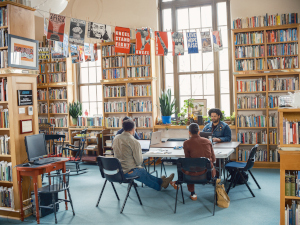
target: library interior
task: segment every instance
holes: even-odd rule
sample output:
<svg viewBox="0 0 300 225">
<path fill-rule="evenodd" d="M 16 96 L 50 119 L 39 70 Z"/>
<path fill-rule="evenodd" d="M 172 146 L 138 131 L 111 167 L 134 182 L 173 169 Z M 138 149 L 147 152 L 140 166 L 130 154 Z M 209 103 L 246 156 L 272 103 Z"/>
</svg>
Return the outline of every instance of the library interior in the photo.
<svg viewBox="0 0 300 225">
<path fill-rule="evenodd" d="M 155 224 L 188 224 L 259 225 L 300 225 L 300 56 L 300 0 L 71 0 L 0 0 L 0 224 Z"/>
</svg>

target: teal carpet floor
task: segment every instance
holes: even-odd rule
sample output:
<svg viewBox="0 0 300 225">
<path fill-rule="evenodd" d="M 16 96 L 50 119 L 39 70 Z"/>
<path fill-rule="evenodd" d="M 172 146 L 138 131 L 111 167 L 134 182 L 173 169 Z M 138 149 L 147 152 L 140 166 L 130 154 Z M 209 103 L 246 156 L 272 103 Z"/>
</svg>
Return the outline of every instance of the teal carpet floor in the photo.
<svg viewBox="0 0 300 225">
<path fill-rule="evenodd" d="M 141 206 L 133 189 L 125 207 L 123 214 L 119 214 L 127 191 L 127 185 L 114 184 L 121 200 L 118 201 L 110 184 L 108 182 L 98 208 L 95 206 L 104 181 L 100 174 L 98 167 L 94 165 L 85 164 L 81 167 L 89 168 L 88 173 L 82 175 L 70 177 L 70 190 L 76 214 L 74 217 L 70 208 L 67 212 L 64 208 L 64 203 L 60 203 L 60 208 L 57 214 L 58 224 L 78 224 L 82 225 L 95 224 L 107 224 L 126 225 L 141 224 L 162 225 L 173 224 L 208 224 L 212 225 L 216 224 L 227 225 L 279 225 L 279 196 L 280 189 L 279 174 L 279 170 L 269 169 L 251 169 L 261 187 L 259 190 L 250 176 L 248 183 L 257 197 L 253 198 L 245 185 L 238 186 L 231 190 L 229 194 L 231 201 L 229 208 L 223 209 L 216 206 L 215 216 L 212 216 L 213 204 L 213 187 L 210 185 L 205 186 L 201 185 L 196 185 L 196 193 L 198 196 L 198 201 L 193 201 L 189 199 L 189 193 L 185 184 L 183 187 L 185 200 L 185 204 L 182 203 L 182 199 L 180 194 L 176 214 L 174 214 L 174 205 L 176 192 L 171 185 L 166 189 L 159 192 L 147 187 L 141 187 L 140 182 L 138 189 L 143 205 Z M 13 224 L 36 224 L 35 217 L 31 216 L 22 221 L 0 218 L 0 225 Z M 41 218 L 41 224 L 55 224 L 54 217 L 54 213 Z M 168 174 L 176 171 L 176 166 L 166 166 Z"/>
</svg>

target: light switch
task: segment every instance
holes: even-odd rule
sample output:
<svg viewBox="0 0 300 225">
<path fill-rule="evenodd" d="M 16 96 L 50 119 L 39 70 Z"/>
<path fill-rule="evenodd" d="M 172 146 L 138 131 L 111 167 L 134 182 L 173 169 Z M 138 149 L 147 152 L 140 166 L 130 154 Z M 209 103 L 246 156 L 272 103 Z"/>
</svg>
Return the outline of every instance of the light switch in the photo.
<svg viewBox="0 0 300 225">
<path fill-rule="evenodd" d="M 25 108 L 19 108 L 19 114 L 25 114 Z"/>
</svg>

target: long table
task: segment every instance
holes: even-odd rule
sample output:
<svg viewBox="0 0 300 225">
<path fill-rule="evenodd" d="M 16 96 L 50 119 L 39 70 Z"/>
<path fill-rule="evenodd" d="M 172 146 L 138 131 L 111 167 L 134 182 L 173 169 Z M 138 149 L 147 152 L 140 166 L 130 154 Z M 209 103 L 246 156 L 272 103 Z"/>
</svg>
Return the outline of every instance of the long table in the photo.
<svg viewBox="0 0 300 225">
<path fill-rule="evenodd" d="M 183 141 L 165 141 L 167 142 L 158 143 L 160 144 L 151 145 L 150 148 L 174 148 L 176 146 L 183 146 Z M 213 148 L 228 149 L 234 148 L 234 149 L 238 147 L 240 143 L 241 142 L 220 142 L 222 143 L 217 143 L 213 145 Z"/>
</svg>

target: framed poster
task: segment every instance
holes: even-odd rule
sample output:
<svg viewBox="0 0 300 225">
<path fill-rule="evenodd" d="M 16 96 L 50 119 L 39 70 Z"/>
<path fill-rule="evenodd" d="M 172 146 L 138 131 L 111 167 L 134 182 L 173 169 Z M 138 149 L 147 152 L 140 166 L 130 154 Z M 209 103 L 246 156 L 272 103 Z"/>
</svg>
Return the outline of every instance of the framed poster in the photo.
<svg viewBox="0 0 300 225">
<path fill-rule="evenodd" d="M 31 105 L 33 105 L 33 103 L 32 90 L 18 90 L 18 106 Z"/>
<path fill-rule="evenodd" d="M 32 127 L 32 119 L 27 119 L 29 120 L 20 120 L 20 133 L 22 134 L 26 133 L 30 133 L 33 132 Z"/>
<path fill-rule="evenodd" d="M 194 114 L 196 116 L 200 115 L 205 116 L 207 116 L 207 99 L 194 99 L 193 103 L 194 107 L 194 108 L 190 109 L 192 110 L 192 114 Z"/>
<path fill-rule="evenodd" d="M 37 40 L 30 39 L 14 35 L 8 34 L 8 67 L 23 68 L 25 69 L 38 70 L 38 52 L 39 44 Z"/>
</svg>

